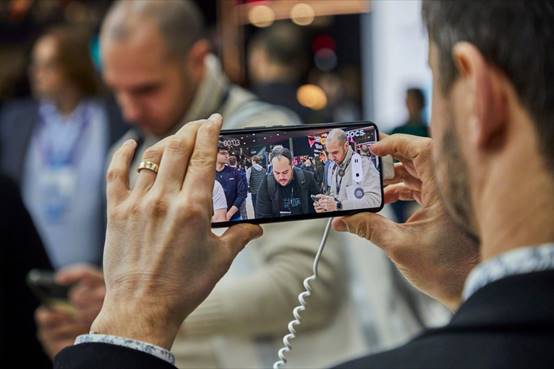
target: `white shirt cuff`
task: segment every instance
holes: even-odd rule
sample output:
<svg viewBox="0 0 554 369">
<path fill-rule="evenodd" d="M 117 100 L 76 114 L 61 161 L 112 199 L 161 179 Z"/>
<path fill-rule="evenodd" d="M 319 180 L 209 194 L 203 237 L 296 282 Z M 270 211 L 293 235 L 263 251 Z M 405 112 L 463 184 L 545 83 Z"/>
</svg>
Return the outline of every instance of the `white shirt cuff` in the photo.
<svg viewBox="0 0 554 369">
<path fill-rule="evenodd" d="M 81 335 L 76 338 L 75 345 L 85 343 L 105 343 L 125 347 L 152 355 L 169 363 L 175 366 L 175 357 L 171 352 L 161 347 L 141 341 L 132 339 L 109 335 L 91 333 L 89 334 Z"/>
</svg>

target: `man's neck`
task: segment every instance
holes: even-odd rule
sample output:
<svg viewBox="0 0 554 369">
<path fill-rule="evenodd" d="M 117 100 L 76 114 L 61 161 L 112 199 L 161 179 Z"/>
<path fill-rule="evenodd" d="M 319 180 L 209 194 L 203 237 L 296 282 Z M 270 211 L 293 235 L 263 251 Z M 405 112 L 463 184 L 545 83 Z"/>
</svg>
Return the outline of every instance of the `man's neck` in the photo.
<svg viewBox="0 0 554 369">
<path fill-rule="evenodd" d="M 518 140 L 514 140 L 509 144 L 512 151 L 508 159 L 491 168 L 483 180 L 482 190 L 478 196 L 474 196 L 475 212 L 478 216 L 477 221 L 481 238 L 481 256 L 483 261 L 499 254 L 520 247 L 531 246 L 554 241 L 554 229 L 552 221 L 554 217 L 554 181 L 538 151 L 538 144 L 532 133 L 527 134 L 519 134 Z M 524 154 L 530 152 L 529 147 L 535 148 L 536 156 Z"/>
<path fill-rule="evenodd" d="M 225 168 L 225 164 L 217 163 L 216 164 L 216 171 L 220 172 Z"/>
<path fill-rule="evenodd" d="M 64 95 L 54 100 L 54 105 L 55 103 L 56 108 L 61 115 L 65 117 L 69 116 L 75 109 L 79 104 L 81 97 L 78 93 L 71 91 L 67 91 Z"/>
</svg>

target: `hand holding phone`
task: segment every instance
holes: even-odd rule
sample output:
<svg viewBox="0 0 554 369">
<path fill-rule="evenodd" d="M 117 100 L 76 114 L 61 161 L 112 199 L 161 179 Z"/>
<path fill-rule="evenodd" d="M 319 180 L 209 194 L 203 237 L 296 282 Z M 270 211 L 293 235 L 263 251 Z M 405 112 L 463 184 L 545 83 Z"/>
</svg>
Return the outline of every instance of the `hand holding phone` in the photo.
<svg viewBox="0 0 554 369">
<path fill-rule="evenodd" d="M 32 269 L 27 276 L 27 283 L 35 295 L 38 297 L 42 304 L 49 308 L 63 311 L 73 315 L 76 314 L 76 310 L 69 300 L 69 291 L 72 286 L 66 285 L 62 285 L 56 282 L 54 272 L 45 270 Z"/>
</svg>

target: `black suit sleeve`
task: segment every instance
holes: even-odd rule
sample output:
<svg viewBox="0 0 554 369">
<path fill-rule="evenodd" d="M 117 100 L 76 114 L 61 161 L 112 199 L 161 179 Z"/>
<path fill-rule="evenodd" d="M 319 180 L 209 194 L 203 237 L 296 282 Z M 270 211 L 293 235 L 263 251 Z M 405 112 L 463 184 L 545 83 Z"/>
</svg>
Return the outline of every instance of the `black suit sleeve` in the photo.
<svg viewBox="0 0 554 369">
<path fill-rule="evenodd" d="M 266 175 L 263 180 L 258 190 L 256 202 L 256 218 L 265 218 L 272 217 L 272 204 L 270 196 L 268 192 L 268 176 Z"/>
<path fill-rule="evenodd" d="M 54 358 L 54 369 L 123 369 L 177 369 L 174 365 L 147 353 L 121 346 L 102 343 L 84 343 L 65 348 Z"/>
<path fill-rule="evenodd" d="M 44 352 L 36 336 L 36 327 L 34 319 L 34 311 L 39 306 L 39 302 L 28 287 L 25 280 L 28 272 L 32 269 L 51 269 L 50 262 L 30 216 L 24 206 L 15 182 L 0 174 L 0 193 L 4 202 L 0 218 L 0 234 L 2 234 L 2 256 L 0 260 L 0 272 L 2 276 L 0 284 L 0 353 L 3 362 L 17 362 L 22 360 L 20 352 L 24 349 L 26 366 L 38 369 L 51 368 L 51 362 Z"/>
</svg>

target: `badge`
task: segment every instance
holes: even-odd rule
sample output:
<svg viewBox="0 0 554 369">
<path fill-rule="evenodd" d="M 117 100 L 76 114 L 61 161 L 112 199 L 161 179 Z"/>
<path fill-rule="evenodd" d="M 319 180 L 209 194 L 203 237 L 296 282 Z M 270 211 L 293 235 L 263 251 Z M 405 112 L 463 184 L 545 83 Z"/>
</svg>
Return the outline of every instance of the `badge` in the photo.
<svg viewBox="0 0 554 369">
<path fill-rule="evenodd" d="M 341 168 L 340 168 L 338 173 L 340 177 L 343 177 L 345 174 L 345 170 Z"/>
<path fill-rule="evenodd" d="M 354 190 L 354 196 L 358 199 L 362 199 L 364 195 L 364 191 L 363 188 L 359 187 Z"/>
<path fill-rule="evenodd" d="M 46 170 L 41 179 L 42 185 L 42 200 L 46 218 L 52 223 L 56 223 L 60 221 L 69 208 L 74 193 L 76 188 L 77 177 L 75 172 L 70 166 L 61 166 L 57 167 L 51 167 Z"/>
</svg>

